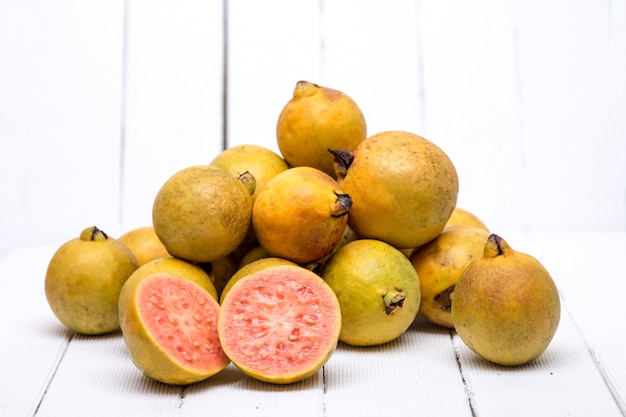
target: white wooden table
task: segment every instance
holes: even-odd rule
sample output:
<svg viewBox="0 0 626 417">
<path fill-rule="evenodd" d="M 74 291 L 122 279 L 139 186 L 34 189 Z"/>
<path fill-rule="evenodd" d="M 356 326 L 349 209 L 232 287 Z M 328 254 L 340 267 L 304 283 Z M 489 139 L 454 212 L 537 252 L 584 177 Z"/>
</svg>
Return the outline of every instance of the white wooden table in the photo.
<svg viewBox="0 0 626 417">
<path fill-rule="evenodd" d="M 626 415 L 626 318 L 624 258 L 626 254 L 626 77 L 626 0 L 573 0 L 260 0 L 101 0 L 82 2 L 67 0 L 0 1 L 0 383 L 0 417 L 61 416 L 307 416 L 344 417 L 394 415 L 481 416 L 620 416 Z M 559 330 L 544 356 L 524 367 L 504 368 L 487 364 L 466 348 L 455 334 L 420 320 L 397 342 L 367 350 L 340 345 L 322 371 L 303 383 L 277 387 L 247 378 L 232 366 L 205 382 L 184 388 L 167 386 L 147 380 L 130 362 L 120 334 L 97 337 L 77 336 L 59 325 L 43 297 L 46 266 L 56 247 L 94 223 L 113 236 L 149 223 L 152 201 L 162 183 L 176 171 L 192 164 L 208 163 L 223 147 L 252 142 L 277 150 L 274 133 L 277 116 L 300 78 L 345 91 L 361 105 L 371 134 L 395 128 L 418 133 L 440 145 L 452 158 L 460 177 L 459 206 L 473 211 L 513 246 L 542 260 L 561 290 L 563 311 Z"/>
<path fill-rule="evenodd" d="M 551 273 L 560 290 L 563 302 L 560 326 L 548 350 L 538 359 L 524 366 L 509 368 L 488 364 L 468 349 L 453 331 L 437 327 L 418 317 L 414 325 L 397 341 L 374 348 L 356 348 L 341 344 L 322 371 L 304 382 L 283 386 L 259 382 L 246 376 L 232 365 L 206 381 L 186 387 L 169 386 L 147 379 L 132 363 L 119 333 L 94 337 L 78 335 L 65 329 L 52 314 L 45 300 L 43 285 L 47 263 L 56 248 L 52 246 L 23 246 L 4 250 L 0 257 L 0 335 L 0 416 L 248 416 L 370 416 L 393 415 L 494 416 L 618 416 L 626 414 L 626 311 L 623 260 L 626 253 L 626 232 L 603 232 L 580 234 L 550 234 L 514 235 L 505 237 L 511 245 L 539 258 Z"/>
</svg>

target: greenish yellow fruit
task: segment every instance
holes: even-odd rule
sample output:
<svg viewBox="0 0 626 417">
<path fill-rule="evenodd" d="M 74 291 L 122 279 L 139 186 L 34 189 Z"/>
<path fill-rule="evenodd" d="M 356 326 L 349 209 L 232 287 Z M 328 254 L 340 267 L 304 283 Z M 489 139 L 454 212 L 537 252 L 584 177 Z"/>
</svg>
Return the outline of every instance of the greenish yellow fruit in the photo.
<svg viewBox="0 0 626 417">
<path fill-rule="evenodd" d="M 118 310 L 118 298 L 124 284 L 129 277 L 138 267 L 137 261 L 131 250 L 122 243 L 108 235 L 96 227 L 89 227 L 82 231 L 79 238 L 72 239 L 57 249 L 48 265 L 45 278 L 45 294 L 49 305 L 56 317 L 67 327 L 79 333 L 93 335 L 108 333 L 119 329 Z"/>
<path fill-rule="evenodd" d="M 521 365 L 539 357 L 547 348 L 556 332 L 560 319 L 560 300 L 557 288 L 549 273 L 539 261 L 530 255 L 513 250 L 504 239 L 495 234 L 491 234 L 484 248 L 484 256 L 472 262 L 461 275 L 453 293 L 451 313 L 455 329 L 462 341 L 477 354 L 494 363 L 509 366 Z"/>
<path fill-rule="evenodd" d="M 405 255 L 387 243 L 371 239 L 359 239 L 346 244 L 329 259 L 322 272 L 322 277 L 335 293 L 341 306 L 342 324 L 339 338 L 342 342 L 356 346 L 369 346 L 387 343 L 400 337 L 412 324 L 418 312 L 420 303 L 420 284 L 418 275 Z"/>
<path fill-rule="evenodd" d="M 252 209 L 252 202 L 249 190 L 240 180 L 228 171 L 217 167 L 200 165 L 185 168 L 177 172 L 162 185 L 154 201 L 152 213 L 153 226 L 157 235 L 172 256 L 199 263 L 213 261 L 229 254 L 242 243 L 249 229 Z"/>
</svg>

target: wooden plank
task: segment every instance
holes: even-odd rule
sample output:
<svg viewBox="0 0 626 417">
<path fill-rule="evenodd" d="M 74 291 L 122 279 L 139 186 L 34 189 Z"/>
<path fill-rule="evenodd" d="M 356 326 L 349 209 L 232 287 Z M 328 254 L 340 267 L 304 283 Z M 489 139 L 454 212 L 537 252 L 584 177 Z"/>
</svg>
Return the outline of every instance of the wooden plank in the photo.
<svg viewBox="0 0 626 417">
<path fill-rule="evenodd" d="M 489 0 L 467 2 L 422 0 L 420 4 L 420 23 L 423 66 L 425 113 L 425 136 L 440 146 L 450 156 L 458 171 L 460 186 L 458 205 L 475 213 L 493 230 L 502 232 L 519 231 L 527 226 L 524 196 L 523 157 L 521 153 L 517 104 L 516 77 L 516 65 L 513 47 L 513 26 L 509 3 Z"/>
<path fill-rule="evenodd" d="M 402 413 L 410 410 L 411 415 L 470 415 L 470 411 L 453 349 L 450 331 L 429 323 L 420 315 L 410 329 L 397 340 L 384 345 L 365 348 L 351 347 L 341 344 L 326 372 L 327 390 L 325 401 L 326 415 L 385 415 Z"/>
<path fill-rule="evenodd" d="M 570 315 L 589 355 L 594 361 L 607 387 L 612 393 L 622 413 L 626 414 L 626 362 L 623 358 L 626 354 L 626 329 L 614 321 L 626 316 L 626 304 L 614 300 L 612 294 L 621 293 L 621 285 L 613 268 L 626 251 L 626 233 L 620 231 L 602 233 L 538 233 L 530 235 L 530 243 L 559 286 L 565 307 Z"/>
<path fill-rule="evenodd" d="M 117 332 L 109 335 L 95 336 L 76 335 L 69 346 L 37 412 L 37 416 L 57 416 L 61 415 L 92 416 L 130 415 L 175 416 L 182 401 L 182 388 L 163 384 L 147 378 L 133 365 L 124 345 L 121 333 Z"/>
<path fill-rule="evenodd" d="M 369 135 L 388 130 L 405 130 L 420 134 L 424 132 L 421 74 L 418 2 L 408 0 L 389 2 L 351 0 L 338 2 L 327 1 L 323 3 L 323 66 L 322 81 L 329 86 L 343 91 L 354 99 L 361 108 L 366 119 Z"/>
<path fill-rule="evenodd" d="M 0 379 L 0 416 L 27 416 L 34 415 L 49 383 L 54 377 L 56 367 L 63 357 L 73 333 L 65 328 L 54 316 L 47 303 L 44 292 L 44 283 L 47 264 L 56 249 L 48 246 L 31 246 L 10 250 L 0 258 L 0 308 L 3 318 L 0 322 L 0 332 L 3 336 L 3 341 L 0 345 L 0 368 L 2 372 Z"/>
<path fill-rule="evenodd" d="M 276 140 L 276 123 L 283 107 L 291 98 L 296 82 L 303 79 L 314 82 L 320 79 L 319 1 L 315 0 L 293 2 L 288 0 L 269 0 L 261 2 L 249 2 L 235 1 L 229 2 L 228 19 L 228 146 L 250 143 L 260 145 L 279 152 Z"/>
<path fill-rule="evenodd" d="M 212 414 L 226 417 L 247 415 L 270 416 L 285 417 L 289 416 L 320 417 L 326 415 L 324 409 L 324 396 L 323 375 L 322 371 L 305 380 L 290 385 L 277 385 L 261 382 L 245 375 L 231 363 L 227 368 L 207 381 L 188 387 L 185 391 L 185 397 L 180 416 L 198 416 L 210 409 Z"/>
<path fill-rule="evenodd" d="M 581 229 L 594 230 L 626 227 L 626 167 L 624 163 L 623 138 L 626 131 L 626 124 L 623 116 L 626 112 L 626 38 L 625 34 L 626 16 L 624 1 L 617 1 L 604 4 L 589 0 L 568 3 L 535 1 L 512 1 L 517 34 L 516 40 L 520 89 L 523 147 L 526 163 L 525 178 L 530 225 L 536 230 L 559 229 Z"/>
<path fill-rule="evenodd" d="M 151 223 L 151 212 L 154 199 L 162 184 L 177 171 L 191 165 L 208 163 L 222 148 L 222 83 L 223 71 L 222 2 L 194 0 L 174 3 L 166 1 L 140 1 L 128 2 L 127 49 L 125 111 L 125 140 L 123 152 L 122 205 L 122 231 Z"/>
<path fill-rule="evenodd" d="M 95 223 L 104 228 L 117 223 L 119 200 L 120 113 L 122 60 L 122 0 L 90 2 L 79 4 L 69 1 L 51 2 L 33 0 L 22 2 L 3 2 L 0 6 L 0 55 L 2 59 L 0 70 L 0 136 L 3 149 L 0 156 L 0 242 L 55 242 Z"/>
<path fill-rule="evenodd" d="M 600 415 L 621 416 L 623 410 L 611 389 L 624 396 L 624 386 L 619 383 L 625 368 L 619 352 L 626 337 L 626 332 L 615 326 L 600 326 L 604 317 L 623 317 L 626 313 L 625 308 L 620 303 L 601 304 L 595 297 L 600 295 L 614 275 L 609 273 L 603 277 L 602 270 L 597 271 L 597 264 L 588 261 L 594 257 L 582 242 L 599 240 L 611 243 L 609 256 L 614 253 L 623 253 L 626 243 L 626 235 L 621 234 L 514 234 L 504 237 L 514 249 L 530 254 L 542 262 L 555 281 L 562 297 L 562 313 L 558 330 L 547 350 L 535 361 L 519 367 L 502 367 L 485 361 L 473 352 L 456 335 L 454 342 L 460 358 L 462 372 L 477 415 L 486 416 L 571 415 L 576 416 Z M 598 362 L 603 363 L 613 386 L 608 386 Z M 607 246 L 597 246 L 598 256 L 606 251 Z M 590 350 L 588 340 L 600 349 Z M 592 276 L 595 285 L 586 284 Z M 613 267 L 606 264 L 607 272 Z"/>
</svg>

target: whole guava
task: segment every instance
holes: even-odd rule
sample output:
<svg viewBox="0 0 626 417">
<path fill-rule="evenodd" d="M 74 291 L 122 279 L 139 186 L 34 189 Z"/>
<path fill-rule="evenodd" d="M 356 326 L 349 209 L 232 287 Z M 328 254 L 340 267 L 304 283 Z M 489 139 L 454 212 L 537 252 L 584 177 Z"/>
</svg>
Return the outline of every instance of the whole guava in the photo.
<svg viewBox="0 0 626 417">
<path fill-rule="evenodd" d="M 49 263 L 45 279 L 45 295 L 54 314 L 65 326 L 79 333 L 92 335 L 108 333 L 119 329 L 118 310 L 118 300 L 122 287 L 131 274 L 138 269 L 138 262 L 131 250 L 119 241 L 111 237 L 96 227 L 89 227 L 82 231 L 79 238 L 72 239 L 58 248 Z"/>
</svg>

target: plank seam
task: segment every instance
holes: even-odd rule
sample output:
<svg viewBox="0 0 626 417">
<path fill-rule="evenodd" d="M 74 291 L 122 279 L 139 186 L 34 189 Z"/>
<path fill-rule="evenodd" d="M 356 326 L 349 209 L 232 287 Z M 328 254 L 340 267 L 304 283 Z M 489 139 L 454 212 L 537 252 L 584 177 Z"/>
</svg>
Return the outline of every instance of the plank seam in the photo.
<svg viewBox="0 0 626 417">
<path fill-rule="evenodd" d="M 478 416 L 473 400 L 474 395 L 470 385 L 466 379 L 463 372 L 461 360 L 461 355 L 460 351 L 458 347 L 454 342 L 454 331 L 450 330 L 449 334 L 455 357 L 456 362 L 458 369 L 462 382 L 467 401 L 472 417 L 476 417 Z"/>
<path fill-rule="evenodd" d="M 223 23 L 222 32 L 223 40 L 222 51 L 222 61 L 223 59 L 222 68 L 223 73 L 222 76 L 222 150 L 229 148 L 228 127 L 229 118 L 228 107 L 229 100 L 228 99 L 229 92 L 228 85 L 228 72 L 229 68 L 228 61 L 229 57 L 228 44 L 228 0 L 223 0 L 222 5 L 222 25 Z"/>
<path fill-rule="evenodd" d="M 54 363 L 50 373 L 47 379 L 45 380 L 43 389 L 36 402 L 32 414 L 33 416 L 37 415 L 39 411 L 45 397 L 59 368 L 68 349 L 70 344 L 76 335 L 77 332 L 71 331 L 64 347 L 60 351 Z"/>
<path fill-rule="evenodd" d="M 580 327 L 563 296 L 561 296 L 562 302 L 566 312 L 572 321 L 576 332 L 584 343 L 585 347 L 605 384 L 616 404 L 620 412 L 624 416 L 626 416 L 626 404 L 622 398 L 618 390 L 613 383 L 613 382 L 602 362 L 595 348 L 591 342 L 586 336 L 581 327 Z"/>
<path fill-rule="evenodd" d="M 124 198 L 125 192 L 126 154 L 126 127 L 127 105 L 126 101 L 128 89 L 127 90 L 128 62 L 128 49 L 129 9 L 129 0 L 124 0 L 122 14 L 122 40 L 121 51 L 122 57 L 121 78 L 120 117 L 120 148 L 119 171 L 119 183 L 118 224 L 121 225 L 124 223 L 124 208 L 125 202 Z"/>
</svg>

